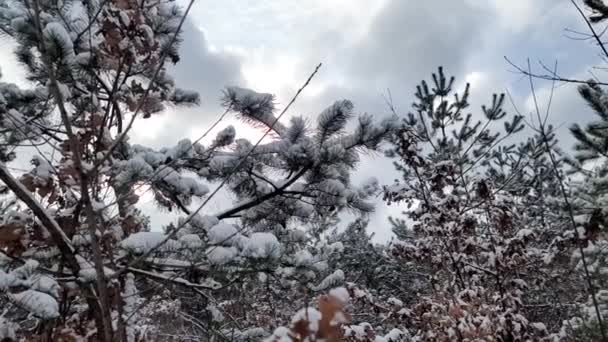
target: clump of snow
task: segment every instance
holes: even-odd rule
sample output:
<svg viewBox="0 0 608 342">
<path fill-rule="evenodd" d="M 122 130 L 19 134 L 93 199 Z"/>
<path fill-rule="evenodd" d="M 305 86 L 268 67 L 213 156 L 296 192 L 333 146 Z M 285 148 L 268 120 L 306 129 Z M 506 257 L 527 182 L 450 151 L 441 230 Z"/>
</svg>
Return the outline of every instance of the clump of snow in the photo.
<svg viewBox="0 0 608 342">
<path fill-rule="evenodd" d="M 216 322 L 220 322 L 224 321 L 224 316 L 222 313 L 215 305 L 209 304 L 207 307 L 207 308 L 211 314 L 212 318 L 212 320 Z"/>
<path fill-rule="evenodd" d="M 254 341 L 261 340 L 262 337 L 266 335 L 266 332 L 264 328 L 256 327 L 258 328 L 253 328 L 247 329 L 243 331 L 236 331 L 235 330 L 234 335 L 237 341 Z"/>
<path fill-rule="evenodd" d="M 229 244 L 234 241 L 238 234 L 237 229 L 231 224 L 221 222 L 209 229 L 208 234 L 209 244 Z"/>
<path fill-rule="evenodd" d="M 206 278 L 200 282 L 201 285 L 214 289 L 218 289 L 222 287 L 222 284 L 215 280 L 211 278 Z"/>
<path fill-rule="evenodd" d="M 93 281 L 95 280 L 97 275 L 94 266 L 79 255 L 76 255 L 76 258 L 79 264 L 80 269 L 79 272 L 79 277 L 86 281 Z"/>
<path fill-rule="evenodd" d="M 159 232 L 140 232 L 131 235 L 119 244 L 122 248 L 135 253 L 146 253 L 156 248 L 167 238 L 166 234 Z M 160 248 L 164 251 L 169 251 L 177 249 L 181 246 L 178 241 L 170 239 Z"/>
<path fill-rule="evenodd" d="M 6 225 L 23 225 L 27 222 L 28 217 L 25 213 L 17 211 L 11 211 L 13 210 L 6 212 L 3 216 L 3 223 Z"/>
<path fill-rule="evenodd" d="M 343 271 L 341 270 L 336 270 L 331 274 L 324 278 L 319 285 L 313 287 L 312 289 L 315 291 L 319 291 L 324 290 L 332 286 L 338 285 L 344 282 L 345 276 Z"/>
<path fill-rule="evenodd" d="M 296 229 L 294 230 L 289 230 L 287 236 L 289 241 L 296 242 L 303 242 L 307 241 L 306 231 L 302 230 Z"/>
<path fill-rule="evenodd" d="M 26 279 L 35 274 L 37 269 L 39 266 L 39 262 L 35 260 L 31 259 L 28 259 L 24 264 L 17 268 L 12 271 L 11 273 L 15 276 L 22 279 Z"/>
<path fill-rule="evenodd" d="M 44 275 L 36 275 L 31 281 L 31 289 L 46 293 L 53 296 L 55 298 L 59 297 L 60 286 L 56 280 L 48 276 Z"/>
<path fill-rule="evenodd" d="M 338 241 L 338 242 L 333 243 L 330 245 L 329 246 L 330 251 L 333 253 L 340 253 L 344 251 L 344 247 L 343 243 Z"/>
<path fill-rule="evenodd" d="M 311 253 L 307 250 L 303 249 L 296 252 L 294 257 L 296 266 L 309 266 L 313 264 L 313 257 Z"/>
<path fill-rule="evenodd" d="M 71 92 L 68 86 L 60 82 L 57 82 L 56 85 L 61 96 L 62 100 L 67 100 L 71 98 Z"/>
<path fill-rule="evenodd" d="M 96 280 L 98 275 L 93 263 L 87 260 L 79 255 L 75 256 L 80 268 L 78 275 L 81 280 L 87 282 L 91 282 Z M 113 270 L 107 267 L 104 267 L 104 272 L 105 276 L 110 276 L 115 273 Z"/>
<path fill-rule="evenodd" d="M 530 324 L 533 328 L 541 332 L 546 332 L 547 330 L 545 324 L 539 322 L 535 322 Z"/>
<path fill-rule="evenodd" d="M 274 109 L 274 95 L 267 93 L 259 93 L 249 89 L 233 86 L 226 89 L 226 99 L 235 111 L 241 112 L 254 110 L 258 111 L 262 115 L 267 114 L 271 114 Z"/>
<path fill-rule="evenodd" d="M 366 322 L 362 322 L 357 325 L 350 325 L 345 327 L 344 332 L 344 337 L 352 338 L 356 341 L 367 341 L 370 335 L 374 335 L 372 325 Z M 377 334 L 373 340 L 375 342 L 394 342 L 409 341 L 409 334 L 405 331 L 394 328 L 387 334 L 383 336 L 378 335 Z"/>
<path fill-rule="evenodd" d="M 533 235 L 534 234 L 532 230 L 528 229 L 521 229 L 517 232 L 516 236 L 517 238 L 522 239 L 526 238 Z"/>
<path fill-rule="evenodd" d="M 59 306 L 56 300 L 51 296 L 45 293 L 32 290 L 26 290 L 19 293 L 11 293 L 7 295 L 9 299 L 19 306 L 29 311 L 40 318 L 46 319 L 50 319 L 59 317 Z"/>
<path fill-rule="evenodd" d="M 77 64 L 84 65 L 88 65 L 91 61 L 91 56 L 90 52 L 81 52 L 75 56 L 75 61 Z"/>
<path fill-rule="evenodd" d="M 325 260 L 321 260 L 321 261 L 314 263 L 313 266 L 314 269 L 319 272 L 323 272 L 327 270 L 329 267 L 329 263 Z"/>
<path fill-rule="evenodd" d="M 319 331 L 319 323 L 322 318 L 322 314 L 316 309 L 311 307 L 307 307 L 299 310 L 295 314 L 292 319 L 292 324 L 302 321 L 308 322 L 308 330 L 313 334 Z"/>
<path fill-rule="evenodd" d="M 50 246 L 44 247 L 38 249 L 34 249 L 26 250 L 22 255 L 22 257 L 30 257 L 39 260 L 48 260 L 52 258 L 61 254 L 60 250 L 54 246 Z M 46 228 L 42 227 L 40 230 L 41 235 L 45 238 L 50 238 L 50 233 Z"/>
<path fill-rule="evenodd" d="M 242 255 L 246 257 L 257 258 L 277 258 L 281 255 L 282 246 L 274 235 L 270 233 L 264 233 L 260 232 L 258 233 L 254 233 L 248 238 L 244 240 L 243 247 Z"/>
<path fill-rule="evenodd" d="M 194 215 L 190 221 L 189 222 L 190 226 L 200 230 L 207 230 L 211 228 L 219 223 L 219 220 L 214 216 L 208 216 Z M 183 219 L 180 219 L 180 225 L 183 224 Z"/>
<path fill-rule="evenodd" d="M 15 341 L 17 340 L 15 332 L 16 327 L 17 328 L 16 324 L 13 323 L 9 321 L 5 318 L 0 316 L 0 340 Z"/>
<path fill-rule="evenodd" d="M 189 249 L 196 249 L 201 247 L 203 243 L 199 236 L 195 234 L 185 234 L 179 238 L 179 242 L 181 242 L 184 246 L 185 247 Z"/>
<path fill-rule="evenodd" d="M 137 303 L 138 291 L 135 285 L 134 276 L 132 273 L 128 273 L 126 277 L 124 288 L 122 294 L 124 302 L 124 311 L 128 313 L 132 313 L 137 307 Z"/>
<path fill-rule="evenodd" d="M 148 43 L 149 44 L 151 45 L 154 41 L 154 33 L 152 29 L 147 25 L 143 24 L 138 26 L 142 29 L 143 32 Z"/>
<path fill-rule="evenodd" d="M 369 324 L 364 322 L 357 325 L 353 325 L 345 327 L 344 337 L 351 337 L 355 339 L 356 340 L 363 340 L 368 335 L 366 330 L 371 328 Z"/>
<path fill-rule="evenodd" d="M 53 169 L 52 165 L 43 158 L 37 155 L 34 155 L 31 162 L 35 167 L 33 174 L 35 174 L 44 185 L 47 181 L 53 173 Z"/>
<path fill-rule="evenodd" d="M 12 273 L 5 273 L 4 271 L 0 270 L 0 291 L 3 291 L 10 287 L 18 285 L 21 281 L 15 277 Z"/>
<path fill-rule="evenodd" d="M 195 179 L 194 178 L 182 176 L 181 174 L 172 168 L 168 167 L 162 167 L 156 174 L 155 179 L 164 181 L 171 186 L 178 192 L 181 194 L 199 196 L 203 196 L 209 192 L 209 188 Z"/>
<path fill-rule="evenodd" d="M 380 188 L 378 179 L 375 177 L 370 177 L 365 181 L 361 183 L 359 187 L 360 191 L 367 195 L 372 195 L 377 192 Z"/>
<path fill-rule="evenodd" d="M 401 307 L 403 306 L 403 302 L 400 300 L 394 297 L 390 297 L 387 301 L 389 304 L 394 306 Z"/>
<path fill-rule="evenodd" d="M 330 290 L 329 295 L 337 299 L 342 303 L 344 304 L 348 303 L 349 299 L 350 299 L 350 295 L 347 289 L 343 287 L 340 287 Z"/>
<path fill-rule="evenodd" d="M 279 327 L 277 328 L 276 328 L 272 335 L 264 340 L 264 342 L 290 342 L 294 340 L 291 337 L 291 333 L 289 329 L 285 327 Z"/>
<path fill-rule="evenodd" d="M 301 203 L 298 203 L 295 209 L 294 215 L 296 216 L 303 217 L 307 217 L 311 216 L 314 212 L 315 209 L 313 205 L 309 203 L 299 202 Z"/>
<path fill-rule="evenodd" d="M 237 250 L 233 247 L 215 246 L 208 248 L 206 254 L 209 261 L 213 265 L 224 265 L 232 261 L 238 254 Z"/>
<path fill-rule="evenodd" d="M 394 342 L 403 341 L 408 335 L 407 333 L 401 330 L 394 328 L 389 333 L 382 337 L 381 336 L 377 336 L 374 342 Z"/>
<path fill-rule="evenodd" d="M 128 184 L 133 181 L 148 177 L 153 174 L 154 171 L 152 167 L 141 155 L 137 155 L 127 160 L 119 163 L 117 163 L 116 167 L 122 169 L 115 177 L 115 181 L 119 184 Z"/>
<path fill-rule="evenodd" d="M 90 244 L 90 239 L 88 235 L 75 234 L 72 238 L 72 245 L 76 247 L 85 246 L 89 244 Z"/>
</svg>

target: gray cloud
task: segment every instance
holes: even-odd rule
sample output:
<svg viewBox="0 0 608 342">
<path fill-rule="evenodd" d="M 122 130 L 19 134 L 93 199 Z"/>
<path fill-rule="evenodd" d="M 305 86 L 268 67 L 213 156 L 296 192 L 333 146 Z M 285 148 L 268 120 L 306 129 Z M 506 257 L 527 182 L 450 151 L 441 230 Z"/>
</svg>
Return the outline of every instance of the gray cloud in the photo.
<svg viewBox="0 0 608 342">
<path fill-rule="evenodd" d="M 170 109 L 164 113 L 158 114 L 147 121 L 143 120 L 139 121 L 135 131 L 134 141 L 151 146 L 157 147 L 174 145 L 178 140 L 190 136 L 192 129 L 199 127 L 206 127 L 216 120 L 222 112 L 220 101 L 222 89 L 227 85 L 240 84 L 244 83 L 243 75 L 241 69 L 241 60 L 235 55 L 225 52 L 212 51 L 203 32 L 196 27 L 191 18 L 184 23 L 183 42 L 180 48 L 180 60 L 176 65 L 169 68 L 169 72 L 175 79 L 177 87 L 198 91 L 202 100 L 200 106 L 185 108 Z M 151 125 L 163 125 L 153 136 L 138 133 L 145 133 Z"/>
<path fill-rule="evenodd" d="M 321 30 L 318 38 L 314 40 L 316 44 L 306 57 L 299 69 L 303 80 L 311 61 L 323 61 L 325 65 L 324 75 L 321 81 L 331 84 L 326 93 L 349 98 L 362 105 L 357 106 L 360 110 L 372 112 L 382 111 L 378 104 L 385 105 L 381 95 L 391 88 L 394 99 L 404 106 L 410 105 L 415 85 L 441 65 L 449 72 L 456 75 L 462 74 L 466 65 L 468 57 L 481 40 L 487 12 L 464 1 L 451 1 L 429 0 L 427 1 L 391 1 L 375 15 L 365 33 L 354 41 L 347 37 L 349 31 Z M 335 83 L 336 79 L 345 79 L 339 84 Z"/>
<path fill-rule="evenodd" d="M 432 0 L 428 1 L 392 1 L 375 18 L 365 39 L 353 46 L 350 61 L 349 74 L 361 81 L 369 82 L 373 85 L 397 87 L 404 83 L 412 85 L 441 64 L 456 73 L 461 71 L 468 52 L 479 38 L 481 30 L 480 11 L 460 1 L 447 1 Z"/>
<path fill-rule="evenodd" d="M 192 20 L 186 21 L 182 36 L 183 42 L 180 48 L 180 62 L 170 69 L 171 73 L 175 78 L 180 87 L 194 89 L 198 91 L 201 95 L 203 105 L 218 102 L 218 92 L 224 85 L 228 84 L 243 83 L 243 76 L 241 70 L 241 61 L 237 56 L 224 52 L 214 52 L 210 50 L 209 44 L 204 33 L 193 24 Z"/>
<path fill-rule="evenodd" d="M 353 100 L 357 111 L 371 113 L 379 119 L 390 114 L 383 96 L 390 89 L 394 103 L 400 114 L 405 114 L 410 106 L 416 85 L 421 79 L 428 79 L 440 64 L 449 72 L 456 75 L 463 74 L 469 52 L 481 38 L 483 22 L 482 10 L 458 1 L 391 1 L 372 20 L 366 33 L 353 43 L 335 31 L 323 32 L 319 41 L 319 49 L 315 49 L 304 63 L 309 63 L 313 60 L 323 60 L 328 71 L 321 81 L 332 83 L 332 77 L 338 74 L 347 75 L 348 79 L 341 84 L 330 85 L 319 95 L 299 101 L 298 108 L 314 108 L 313 114 L 335 100 L 345 98 Z M 352 179 L 355 183 L 371 177 L 377 177 L 381 184 L 390 184 L 398 175 L 392 164 L 392 160 L 377 156 L 363 156 L 358 170 Z M 388 206 L 378 198 L 376 212 L 372 215 L 369 228 L 377 240 L 384 241 L 391 237 L 387 215 L 399 215 L 402 208 L 396 204 Z"/>
</svg>

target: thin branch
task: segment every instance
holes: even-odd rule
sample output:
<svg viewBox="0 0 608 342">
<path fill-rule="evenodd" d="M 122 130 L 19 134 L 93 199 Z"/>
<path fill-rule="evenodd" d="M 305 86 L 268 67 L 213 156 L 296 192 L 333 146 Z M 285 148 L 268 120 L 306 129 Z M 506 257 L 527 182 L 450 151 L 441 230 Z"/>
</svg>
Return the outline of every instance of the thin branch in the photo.
<svg viewBox="0 0 608 342">
<path fill-rule="evenodd" d="M 592 35 L 600 47 L 606 58 L 607 57 L 608 59 L 608 51 L 605 46 L 600 37 L 597 33 L 593 27 L 593 26 L 578 4 L 577 4 L 575 0 L 571 0 L 571 2 L 575 7 L 578 12 L 584 20 L 592 34 Z"/>
<path fill-rule="evenodd" d="M 527 70 L 517 65 L 508 58 L 507 56 L 502 57 L 513 67 L 521 74 L 526 77 L 530 77 L 530 76 L 534 78 L 567 83 L 578 84 L 589 84 L 589 81 L 569 78 L 566 78 L 558 75 L 548 74 L 542 74 L 534 73 L 530 70 Z M 598 85 L 608 86 L 608 83 L 604 82 L 597 82 Z"/>
</svg>

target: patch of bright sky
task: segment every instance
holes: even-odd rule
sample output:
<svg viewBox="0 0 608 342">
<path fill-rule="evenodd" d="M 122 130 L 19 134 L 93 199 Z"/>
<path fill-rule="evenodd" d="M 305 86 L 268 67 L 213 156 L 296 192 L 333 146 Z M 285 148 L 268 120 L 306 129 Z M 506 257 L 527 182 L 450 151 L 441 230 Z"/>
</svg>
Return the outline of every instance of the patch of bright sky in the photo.
<svg viewBox="0 0 608 342">
<path fill-rule="evenodd" d="M 2 76 L 0 81 L 10 83 L 14 83 L 21 87 L 28 87 L 29 83 L 26 79 L 26 74 L 24 69 L 18 63 L 15 54 L 6 52 L 15 50 L 16 44 L 7 38 L 0 37 L 0 47 L 4 53 L 0 53 L 0 72 Z"/>
<path fill-rule="evenodd" d="M 214 48 L 233 52 L 242 57 L 243 63 L 243 72 L 248 86 L 259 91 L 275 93 L 280 97 L 287 96 L 300 86 L 305 80 L 304 74 L 313 70 L 302 70 L 303 56 L 308 55 L 312 44 L 322 36 L 337 31 L 349 31 L 348 39 L 356 40 L 366 32 L 374 16 L 384 5 L 386 1 L 313 0 L 305 1 L 290 0 L 280 1 L 252 1 L 228 0 L 219 2 L 215 1 L 200 1 L 194 7 L 192 16 L 207 35 L 207 39 Z M 323 90 L 325 86 L 316 78 L 303 96 L 315 96 Z"/>
</svg>

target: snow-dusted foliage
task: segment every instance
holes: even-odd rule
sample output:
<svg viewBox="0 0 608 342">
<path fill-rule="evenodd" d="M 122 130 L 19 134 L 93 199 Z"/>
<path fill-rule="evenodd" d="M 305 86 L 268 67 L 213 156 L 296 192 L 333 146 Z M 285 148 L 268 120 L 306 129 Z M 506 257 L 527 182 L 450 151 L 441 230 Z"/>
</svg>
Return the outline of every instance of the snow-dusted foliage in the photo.
<svg viewBox="0 0 608 342">
<path fill-rule="evenodd" d="M 583 270 L 573 273 L 569 256 L 579 242 L 571 227 L 565 207 L 567 203 L 560 190 L 563 159 L 552 134 L 540 133 L 520 144 L 504 144 L 523 128 L 522 116 L 514 116 L 510 120 L 503 110 L 504 95 L 494 95 L 491 106 L 482 106 L 483 119 L 475 123 L 471 114 L 463 115 L 468 105 L 469 86 L 451 100 L 454 80 L 446 78 L 440 68 L 431 85 L 424 82 L 418 86 L 413 110 L 402 123 L 402 127 L 394 137 L 394 149 L 390 154 L 399 158 L 395 164 L 404 179 L 385 187 L 385 199 L 390 202 L 407 204 L 407 220 L 392 220 L 399 239 L 392 248 L 393 257 L 408 267 L 414 266 L 427 277 L 414 298 L 388 298 L 385 305 L 406 306 L 400 313 L 412 336 L 422 340 L 475 340 L 494 341 L 517 340 L 558 340 L 563 337 L 562 322 L 572 317 L 577 308 L 558 304 L 575 300 L 576 294 L 584 293 L 585 274 Z M 494 129 L 502 120 L 504 128 L 502 132 Z"/>
<path fill-rule="evenodd" d="M 608 102 L 600 81 L 583 84 L 579 92 L 600 117 L 586 128 L 573 127 L 577 153 L 572 159 L 557 149 L 557 137 L 547 125 L 520 143 L 509 144 L 523 128 L 524 118 L 504 113 L 505 96 L 496 94 L 478 117 L 467 113 L 469 89 L 453 97 L 455 80 L 446 78 L 441 68 L 430 83 L 418 85 L 411 114 L 383 119 L 369 115 L 356 116 L 353 102 L 343 99 L 330 104 L 313 119 L 291 114 L 288 107 L 277 111 L 275 95 L 229 85 L 221 95 L 226 112 L 259 129 L 263 136 L 258 142 L 240 138 L 238 127 L 225 126 L 214 136 L 193 140 L 175 137 L 175 144 L 158 149 L 129 142 L 132 126 L 168 108 L 199 104 L 198 93 L 178 88 L 169 72 L 169 63 L 179 63 L 180 30 L 185 16 L 174 1 L 116 0 L 105 1 L 9 0 L 0 2 L 0 30 L 16 43 L 15 55 L 27 72 L 28 89 L 0 81 L 0 341 L 223 341 L 314 342 L 515 341 L 606 340 L 604 318 L 608 311 L 608 244 L 605 239 Z M 402 206 L 405 216 L 391 219 L 396 239 L 384 245 L 374 244 L 366 229 L 374 198 L 381 194 L 390 204 Z M 354 185 L 350 178 L 363 153 L 383 152 L 393 159 L 402 179 L 393 184 L 381 178 Z M 142 194 L 150 194 L 160 210 L 179 212 L 181 218 L 163 227 L 138 210 Z M 608 19 L 608 9 L 602 1 L 588 0 L 593 22 Z M 14 160 L 27 157 L 32 163 L 26 170 L 13 167 Z M 231 200 L 207 205 L 217 193 L 226 192 Z M 570 164 L 576 183 L 565 176 L 564 164 Z M 339 224 L 345 210 L 353 217 L 349 224 Z"/>
<path fill-rule="evenodd" d="M 198 94 L 178 88 L 168 71 L 168 64 L 179 62 L 180 31 L 184 15 L 174 1 L 127 0 L 123 1 L 37 1 L 15 0 L 0 2 L 0 29 L 16 41 L 16 57 L 26 70 L 30 87 L 26 89 L 0 82 L 0 174 L 3 198 L 0 231 L 0 307 L 0 337 L 32 340 L 144 341 L 156 336 L 169 338 L 197 334 L 203 341 L 224 337 L 245 340 L 266 338 L 307 300 L 309 294 L 343 285 L 347 279 L 339 265 L 331 263 L 345 250 L 341 242 L 328 239 L 328 230 L 320 230 L 317 223 L 346 209 L 360 217 L 374 210 L 371 199 L 378 191 L 378 183 L 352 184 L 349 176 L 359 162 L 359 154 L 377 150 L 395 127 L 394 120 L 374 121 L 369 115 L 355 119 L 353 104 L 347 100 L 335 101 L 312 122 L 297 116 L 280 120 L 273 95 L 233 86 L 226 88 L 222 101 L 227 111 L 270 133 L 260 144 L 239 138 L 236 127 L 224 127 L 208 144 L 175 137 L 176 145 L 156 149 L 129 143 L 128 134 L 133 125 L 170 106 L 198 104 Z M 141 193 L 151 193 L 160 209 L 181 212 L 183 217 L 164 228 L 151 221 L 137 208 Z M 14 174 L 8 164 L 23 151 L 22 144 L 33 152 L 30 169 Z M 234 201 L 215 212 L 205 205 L 219 187 L 230 192 Z M 282 291 L 292 297 L 274 298 Z"/>
</svg>

